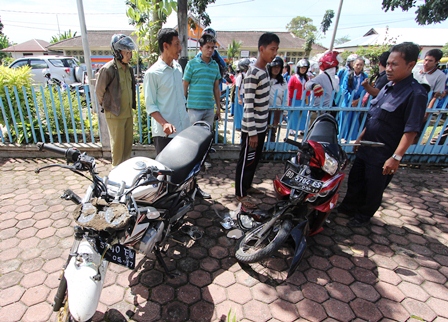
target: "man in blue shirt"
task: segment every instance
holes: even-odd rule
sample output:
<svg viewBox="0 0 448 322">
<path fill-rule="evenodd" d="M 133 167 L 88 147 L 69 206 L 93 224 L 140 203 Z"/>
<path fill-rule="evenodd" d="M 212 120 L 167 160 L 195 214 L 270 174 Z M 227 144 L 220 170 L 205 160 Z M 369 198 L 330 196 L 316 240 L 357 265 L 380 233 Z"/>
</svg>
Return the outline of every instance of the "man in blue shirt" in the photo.
<svg viewBox="0 0 448 322">
<path fill-rule="evenodd" d="M 412 70 L 418 60 L 419 48 L 416 44 L 406 42 L 394 46 L 387 61 L 386 74 L 389 81 L 381 90 L 376 98 L 372 100 L 365 127 L 355 143 L 359 143 L 362 140 L 379 142 L 384 143 L 384 147 L 379 148 L 366 146 L 361 146 L 357 151 L 356 158 L 349 174 L 347 192 L 345 197 L 338 209 L 338 212 L 353 216 L 347 225 L 351 227 L 360 227 L 368 225 L 372 217 L 381 204 L 383 193 L 393 176 L 397 171 L 401 160 L 406 151 L 420 130 L 425 112 L 427 100 L 427 93 L 424 87 L 415 80 L 412 75 Z"/>
</svg>

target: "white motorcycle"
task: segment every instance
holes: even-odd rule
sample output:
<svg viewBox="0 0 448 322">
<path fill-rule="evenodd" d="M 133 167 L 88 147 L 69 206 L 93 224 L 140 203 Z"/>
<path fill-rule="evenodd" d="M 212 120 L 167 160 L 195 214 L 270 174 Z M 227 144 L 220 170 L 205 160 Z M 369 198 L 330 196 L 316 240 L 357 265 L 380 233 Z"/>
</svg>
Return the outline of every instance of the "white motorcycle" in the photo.
<svg viewBox="0 0 448 322">
<path fill-rule="evenodd" d="M 95 314 L 103 286 L 107 269 L 110 262 L 134 269 L 136 260 L 136 251 L 148 256 L 153 252 L 159 263 L 170 277 L 172 276 L 162 258 L 161 251 L 166 245 L 172 232 L 180 230 L 194 238 L 201 237 L 201 232 L 188 225 L 183 225 L 183 219 L 189 210 L 193 209 L 197 189 L 196 178 L 212 145 L 212 135 L 210 127 L 205 122 L 198 122 L 177 135 L 155 159 L 144 157 L 134 157 L 117 166 L 105 178 L 100 178 L 95 169 L 95 159 L 73 148 L 63 149 L 50 144 L 38 143 L 39 149 L 51 151 L 64 155 L 69 164 L 53 164 L 36 169 L 37 173 L 46 168 L 55 167 L 66 168 L 86 178 L 82 172 L 89 172 L 92 182 L 82 199 L 70 190 L 66 190 L 61 197 L 79 204 L 73 213 L 76 224 L 74 231 L 74 241 L 60 279 L 60 283 L 54 301 L 53 310 L 58 312 L 57 321 L 88 321 Z"/>
</svg>

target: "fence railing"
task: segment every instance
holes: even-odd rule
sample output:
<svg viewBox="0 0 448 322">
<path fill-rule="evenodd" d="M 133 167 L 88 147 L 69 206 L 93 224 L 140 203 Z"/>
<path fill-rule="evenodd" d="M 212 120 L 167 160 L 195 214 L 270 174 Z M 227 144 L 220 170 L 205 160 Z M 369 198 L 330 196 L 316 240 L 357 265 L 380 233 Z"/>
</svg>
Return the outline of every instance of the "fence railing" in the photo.
<svg viewBox="0 0 448 322">
<path fill-rule="evenodd" d="M 105 126 L 98 122 L 98 115 L 93 112 L 90 87 L 86 86 L 64 91 L 59 88 L 41 87 L 43 86 L 29 88 L 3 87 L 0 103 L 1 112 L 0 125 L 0 141 L 5 144 L 9 143 L 22 144 L 34 144 L 40 141 L 54 143 L 102 143 L 99 126 Z M 341 106 L 331 107 L 321 106 L 315 107 L 313 94 L 298 107 L 288 106 L 285 93 L 281 106 L 271 106 L 267 139 L 265 143 L 265 159 L 283 159 L 290 156 L 294 148 L 284 142 L 287 137 L 299 141 L 307 134 L 309 126 L 319 113 L 330 112 L 336 115 L 339 126 L 339 141 L 346 152 L 351 154 L 353 149 L 351 144 L 361 132 L 364 126 L 370 104 L 370 98 L 365 107 L 361 107 L 361 99 L 357 107 L 347 107 Z M 427 117 L 421 134 L 417 142 L 408 149 L 405 160 L 414 163 L 448 163 L 448 143 L 445 136 L 438 135 L 448 131 L 448 98 L 441 102 L 437 101 L 434 105 L 439 108 L 427 109 Z M 221 121 L 215 124 L 215 144 L 236 145 L 240 143 L 240 134 L 236 108 L 242 108 L 235 104 L 232 110 L 228 89 L 223 96 L 221 111 Z M 134 115 L 134 142 L 143 145 L 152 144 L 150 126 L 151 119 L 147 116 L 144 100 L 139 100 Z M 142 90 L 137 86 L 137 98 Z M 281 119 L 275 123 L 275 114 Z M 291 105 L 296 105 L 294 100 Z"/>
</svg>

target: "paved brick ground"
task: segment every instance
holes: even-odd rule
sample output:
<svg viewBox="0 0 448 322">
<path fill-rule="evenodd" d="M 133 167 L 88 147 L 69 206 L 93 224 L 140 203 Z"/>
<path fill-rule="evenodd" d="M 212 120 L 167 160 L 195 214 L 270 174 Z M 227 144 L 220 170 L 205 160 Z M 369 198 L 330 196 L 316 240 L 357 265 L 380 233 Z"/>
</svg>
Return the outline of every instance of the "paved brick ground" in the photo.
<svg viewBox="0 0 448 322">
<path fill-rule="evenodd" d="M 168 266 L 180 274 L 174 279 L 167 278 L 154 258 L 141 257 L 134 272 L 115 265 L 110 265 L 101 299 L 94 321 L 225 321 L 230 312 L 239 321 L 438 321 L 448 321 L 448 220 L 447 215 L 448 173 L 440 168 L 400 169 L 386 193 L 383 206 L 374 217 L 371 228 L 350 229 L 345 226 L 348 217 L 334 215 L 323 233 L 310 239 L 305 258 L 297 271 L 290 279 L 286 280 L 286 271 L 290 258 L 290 249 L 286 247 L 275 256 L 261 263 L 242 268 L 233 257 L 235 240 L 228 238 L 212 208 L 213 204 L 219 211 L 232 210 L 237 206 L 233 198 L 234 162 L 213 160 L 213 166 L 199 181 L 202 188 L 212 194 L 214 201 L 199 201 L 187 219 L 204 230 L 204 238 L 194 242 L 178 236 L 187 246 L 173 243 L 165 258 Z M 74 206 L 57 198 L 67 186 L 81 194 L 89 182 L 69 172 L 56 169 L 36 175 L 33 170 L 39 165 L 52 163 L 56 160 L 0 159 L 0 270 L 0 321 L 47 321 L 55 319 L 51 304 L 58 282 L 58 277 L 72 242 L 72 225 L 71 212 Z M 271 188 L 272 178 L 282 170 L 283 163 L 262 163 L 255 180 L 256 187 L 263 191 L 261 208 L 269 208 L 275 201 Z M 99 160 L 99 171 L 104 174 L 111 167 L 107 161 Z"/>
</svg>

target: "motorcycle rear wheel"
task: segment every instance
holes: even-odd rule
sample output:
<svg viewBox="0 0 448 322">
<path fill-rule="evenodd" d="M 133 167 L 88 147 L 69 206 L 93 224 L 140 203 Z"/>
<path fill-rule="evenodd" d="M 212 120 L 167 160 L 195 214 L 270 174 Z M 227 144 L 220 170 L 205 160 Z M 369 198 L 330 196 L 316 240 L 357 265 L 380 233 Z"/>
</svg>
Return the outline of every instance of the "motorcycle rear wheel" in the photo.
<svg viewBox="0 0 448 322">
<path fill-rule="evenodd" d="M 289 220 L 284 220 L 284 221 L 276 223 L 271 229 L 262 236 L 257 235 L 268 223 L 264 223 L 248 231 L 237 243 L 235 256 L 237 260 L 243 263 L 255 263 L 271 255 L 280 248 L 282 244 L 286 241 L 293 227 L 293 223 Z"/>
</svg>

